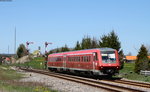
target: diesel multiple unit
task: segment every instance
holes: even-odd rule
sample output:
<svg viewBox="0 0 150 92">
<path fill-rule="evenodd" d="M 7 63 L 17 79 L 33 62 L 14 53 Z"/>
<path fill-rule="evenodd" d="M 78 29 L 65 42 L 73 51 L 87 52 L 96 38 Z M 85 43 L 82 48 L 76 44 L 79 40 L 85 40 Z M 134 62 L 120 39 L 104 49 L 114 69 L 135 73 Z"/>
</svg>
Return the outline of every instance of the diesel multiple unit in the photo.
<svg viewBox="0 0 150 92">
<path fill-rule="evenodd" d="M 48 59 L 47 66 L 50 71 L 62 71 L 78 73 L 82 72 L 87 73 L 94 75 L 107 75 L 111 76 L 116 74 L 117 73 L 118 73 L 120 65 L 118 56 L 118 52 L 114 49 L 110 48 L 97 48 L 95 49 L 91 49 L 75 51 L 72 51 L 60 53 L 56 53 L 48 55 Z"/>
</svg>

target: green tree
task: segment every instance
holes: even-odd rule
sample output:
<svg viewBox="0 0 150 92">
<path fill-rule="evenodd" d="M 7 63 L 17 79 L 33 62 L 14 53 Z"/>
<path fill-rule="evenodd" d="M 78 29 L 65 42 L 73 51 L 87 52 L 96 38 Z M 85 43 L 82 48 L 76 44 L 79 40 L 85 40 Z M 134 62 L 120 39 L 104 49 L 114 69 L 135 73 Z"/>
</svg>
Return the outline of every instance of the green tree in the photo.
<svg viewBox="0 0 150 92">
<path fill-rule="evenodd" d="M 148 51 L 144 45 L 142 43 L 142 45 L 138 53 L 136 62 L 135 63 L 135 69 L 134 69 L 136 73 L 139 73 L 141 69 L 142 70 L 148 70 L 149 68 L 149 62 L 148 55 Z"/>
<path fill-rule="evenodd" d="M 63 52 L 70 51 L 67 45 L 65 45 L 65 46 L 61 48 L 61 52 Z"/>
<path fill-rule="evenodd" d="M 112 33 L 111 31 L 108 35 L 104 35 L 102 36 L 100 41 L 99 42 L 99 46 L 102 47 L 108 47 L 118 50 L 116 51 L 120 51 L 121 45 L 120 40 L 119 42 L 119 38 L 113 30 Z"/>
<path fill-rule="evenodd" d="M 57 48 L 56 51 L 56 53 L 60 52 L 59 48 Z"/>
<path fill-rule="evenodd" d="M 91 38 L 87 36 L 88 37 L 85 37 L 82 39 L 81 46 L 82 49 L 90 49 L 91 47 Z"/>
<path fill-rule="evenodd" d="M 125 56 L 123 52 L 123 50 L 120 50 L 119 55 L 120 67 L 120 69 L 123 69 L 124 65 L 124 64 L 125 58 L 124 60 Z"/>
<path fill-rule="evenodd" d="M 98 48 L 98 44 L 96 38 L 93 37 L 91 44 L 91 48 Z"/>
<path fill-rule="evenodd" d="M 81 46 L 78 40 L 74 49 L 75 50 L 81 50 Z"/>
<path fill-rule="evenodd" d="M 110 37 L 106 35 L 103 35 L 100 39 L 99 43 L 99 47 L 111 47 L 110 44 Z"/>
<path fill-rule="evenodd" d="M 20 44 L 20 45 L 17 50 L 17 54 L 18 58 L 20 58 L 28 54 L 27 50 L 24 44 Z"/>
</svg>

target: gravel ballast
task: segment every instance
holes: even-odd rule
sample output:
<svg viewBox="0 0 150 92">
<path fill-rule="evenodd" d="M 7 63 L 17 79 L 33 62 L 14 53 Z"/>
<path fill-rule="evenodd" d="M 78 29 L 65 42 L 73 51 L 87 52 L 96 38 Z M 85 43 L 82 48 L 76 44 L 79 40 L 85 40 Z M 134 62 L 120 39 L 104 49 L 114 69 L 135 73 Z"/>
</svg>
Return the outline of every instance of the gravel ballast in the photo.
<svg viewBox="0 0 150 92">
<path fill-rule="evenodd" d="M 12 69 L 16 70 L 24 74 L 25 74 L 25 78 L 24 78 L 19 81 L 24 82 L 33 82 L 45 84 L 45 86 L 55 90 L 58 90 L 58 92 L 109 92 L 107 91 L 106 90 L 94 87 L 93 87 L 79 83 L 66 80 L 54 77 L 53 77 L 46 75 L 35 73 L 31 72 L 27 72 L 19 69 L 17 68 L 12 67 Z M 110 84 L 118 85 L 130 88 L 144 90 L 142 91 L 149 92 L 150 92 L 150 88 L 147 88 L 137 87 L 129 85 L 114 83 L 110 82 Z M 132 81 L 134 80 L 129 80 Z"/>
<path fill-rule="evenodd" d="M 24 72 L 25 76 L 26 74 L 25 78 L 24 78 L 19 81 L 26 82 L 35 82 L 44 83 L 45 85 L 46 86 L 52 89 L 57 90 L 60 92 L 109 92 L 107 91 L 106 90 L 94 87 L 93 87 L 79 83 L 74 82 L 66 80 L 53 77 L 49 76 L 36 73 L 28 72 Z"/>
</svg>

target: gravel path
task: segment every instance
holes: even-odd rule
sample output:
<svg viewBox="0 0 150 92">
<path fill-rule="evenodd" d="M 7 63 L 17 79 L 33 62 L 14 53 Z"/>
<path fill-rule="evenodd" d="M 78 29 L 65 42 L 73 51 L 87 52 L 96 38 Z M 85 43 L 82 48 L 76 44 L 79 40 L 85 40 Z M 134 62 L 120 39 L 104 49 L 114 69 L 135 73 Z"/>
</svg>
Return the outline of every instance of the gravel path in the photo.
<svg viewBox="0 0 150 92">
<path fill-rule="evenodd" d="M 38 82 L 43 83 L 47 86 L 55 90 L 58 90 L 60 92 L 109 92 L 103 89 L 92 87 L 87 85 L 83 85 L 83 84 L 70 81 L 69 81 L 62 79 L 57 78 L 45 75 L 35 73 L 29 72 L 24 72 L 22 73 L 26 74 L 25 78 L 24 78 L 19 81 L 26 82 Z"/>
</svg>

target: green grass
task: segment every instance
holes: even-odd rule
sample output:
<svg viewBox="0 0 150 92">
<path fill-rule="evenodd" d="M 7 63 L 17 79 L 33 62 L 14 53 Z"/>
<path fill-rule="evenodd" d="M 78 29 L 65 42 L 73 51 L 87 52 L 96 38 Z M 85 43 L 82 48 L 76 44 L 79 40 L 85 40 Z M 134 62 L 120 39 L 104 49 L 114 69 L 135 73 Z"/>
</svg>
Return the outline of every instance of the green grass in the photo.
<svg viewBox="0 0 150 92">
<path fill-rule="evenodd" d="M 1 64 L 0 69 L 0 92 L 58 92 L 53 90 L 52 90 L 46 87 L 44 87 L 44 84 L 36 82 L 20 82 L 19 79 L 23 78 L 24 74 L 18 73 L 14 70 L 10 69 L 10 67 L 8 66 L 2 66 Z"/>
<path fill-rule="evenodd" d="M 8 66 L 0 66 L 0 80 L 9 80 L 18 79 L 22 78 L 23 74 L 20 74 L 15 71 L 9 68 L 11 67 Z"/>
<path fill-rule="evenodd" d="M 120 71 L 119 77 L 120 76 L 124 78 L 126 78 L 132 80 L 136 80 L 141 81 L 150 82 L 150 76 L 146 76 L 138 74 L 134 72 L 134 68 L 135 64 L 133 63 L 125 63 L 124 66 L 125 67 L 121 70 Z"/>
<path fill-rule="evenodd" d="M 37 69 L 44 69 L 45 66 L 44 65 L 45 59 L 42 57 L 37 57 L 32 60 L 28 62 L 26 62 L 22 64 L 13 64 L 16 66 L 20 66 L 23 67 L 21 66 L 27 67 L 31 67 Z"/>
</svg>

